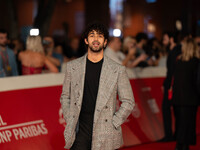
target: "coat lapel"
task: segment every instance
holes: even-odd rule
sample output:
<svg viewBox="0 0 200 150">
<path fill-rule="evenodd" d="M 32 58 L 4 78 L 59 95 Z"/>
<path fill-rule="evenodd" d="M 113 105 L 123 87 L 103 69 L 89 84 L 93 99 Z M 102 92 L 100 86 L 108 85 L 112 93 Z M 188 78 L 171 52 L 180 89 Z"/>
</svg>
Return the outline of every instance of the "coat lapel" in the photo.
<svg viewBox="0 0 200 150">
<path fill-rule="evenodd" d="M 117 81 L 117 68 L 112 66 L 109 62 L 108 57 L 104 55 L 104 61 L 102 67 L 100 78 L 98 93 L 96 103 L 94 118 L 94 127 L 98 119 L 101 111 L 106 104 L 110 97 L 113 92 L 113 87 L 114 89 L 115 84 Z"/>
<path fill-rule="evenodd" d="M 75 88 L 74 87 L 75 97 L 76 95 L 75 99 L 75 103 L 76 103 L 79 110 L 78 112 L 80 112 L 82 103 L 83 95 L 84 86 L 85 76 L 86 66 L 86 62 L 87 54 L 83 56 L 80 61 L 77 65 L 77 66 L 72 67 L 74 81 L 73 79 L 74 82 L 73 85 Z"/>
</svg>

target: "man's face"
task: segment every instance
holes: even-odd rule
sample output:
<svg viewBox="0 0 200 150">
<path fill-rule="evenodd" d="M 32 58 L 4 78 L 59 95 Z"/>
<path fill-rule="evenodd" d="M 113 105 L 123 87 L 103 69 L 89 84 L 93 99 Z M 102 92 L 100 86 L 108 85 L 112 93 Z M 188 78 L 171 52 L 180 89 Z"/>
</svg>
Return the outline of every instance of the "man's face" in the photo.
<svg viewBox="0 0 200 150">
<path fill-rule="evenodd" d="M 0 33 L 0 46 L 5 47 L 7 43 L 7 33 Z"/>
<path fill-rule="evenodd" d="M 166 34 L 164 34 L 163 37 L 163 45 L 166 46 L 169 44 L 169 36 Z"/>
<path fill-rule="evenodd" d="M 93 31 L 92 31 L 88 34 L 88 38 L 84 40 L 86 41 L 85 42 L 88 46 L 88 50 L 89 50 L 95 53 L 101 52 L 106 45 L 107 44 L 107 40 L 105 40 L 104 35 L 95 31 L 94 29 Z"/>
</svg>

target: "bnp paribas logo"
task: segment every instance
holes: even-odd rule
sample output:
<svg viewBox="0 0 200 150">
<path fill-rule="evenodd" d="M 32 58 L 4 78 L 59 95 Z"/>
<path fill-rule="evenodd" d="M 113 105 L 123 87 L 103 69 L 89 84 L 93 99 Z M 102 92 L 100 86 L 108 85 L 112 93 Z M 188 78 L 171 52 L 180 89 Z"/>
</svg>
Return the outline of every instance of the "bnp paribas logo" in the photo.
<svg viewBox="0 0 200 150">
<path fill-rule="evenodd" d="M 48 129 L 47 129 L 43 120 L 37 120 L 26 122 L 15 124 L 9 125 L 6 121 L 2 120 L 4 119 L 0 114 L 0 144 L 5 143 L 11 142 L 13 140 L 21 140 L 34 137 L 40 136 L 48 134 Z"/>
</svg>

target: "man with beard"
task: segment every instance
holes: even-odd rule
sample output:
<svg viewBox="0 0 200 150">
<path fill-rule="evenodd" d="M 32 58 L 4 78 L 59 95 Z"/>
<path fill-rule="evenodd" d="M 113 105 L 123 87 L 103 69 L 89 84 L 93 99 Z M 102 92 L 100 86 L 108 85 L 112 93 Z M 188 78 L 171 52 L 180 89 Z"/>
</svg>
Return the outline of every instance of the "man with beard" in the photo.
<svg viewBox="0 0 200 150">
<path fill-rule="evenodd" d="M 0 77 L 14 76 L 18 75 L 17 66 L 15 56 L 13 51 L 7 47 L 7 33 L 4 29 L 0 29 Z"/>
<path fill-rule="evenodd" d="M 103 24 L 97 23 L 93 23 L 87 27 L 84 33 L 84 40 L 88 51 L 87 54 L 82 57 L 69 62 L 67 64 L 63 88 L 60 101 L 62 106 L 63 115 L 67 124 L 64 133 L 66 146 L 64 148 L 74 150 L 113 150 L 119 148 L 123 143 L 121 127 L 122 124 L 130 114 L 134 106 L 134 98 L 130 83 L 124 67 L 120 65 L 104 55 L 104 50 L 107 44 L 108 36 L 108 30 Z M 116 99 L 118 93 L 119 100 L 122 102 L 120 108 L 116 111 Z"/>
</svg>

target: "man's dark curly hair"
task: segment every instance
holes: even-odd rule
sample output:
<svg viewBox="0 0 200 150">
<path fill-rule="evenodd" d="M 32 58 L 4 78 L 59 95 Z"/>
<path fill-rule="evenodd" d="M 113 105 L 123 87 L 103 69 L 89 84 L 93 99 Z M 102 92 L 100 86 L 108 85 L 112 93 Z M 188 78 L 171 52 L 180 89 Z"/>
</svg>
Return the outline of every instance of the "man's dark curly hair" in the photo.
<svg viewBox="0 0 200 150">
<path fill-rule="evenodd" d="M 86 28 L 83 34 L 83 39 L 87 38 L 85 39 L 87 39 L 90 32 L 94 30 L 99 33 L 102 34 L 103 34 L 103 35 L 106 41 L 107 39 L 108 41 L 109 35 L 109 33 L 107 27 L 103 24 L 98 22 L 94 22 L 90 24 L 86 27 Z"/>
</svg>

